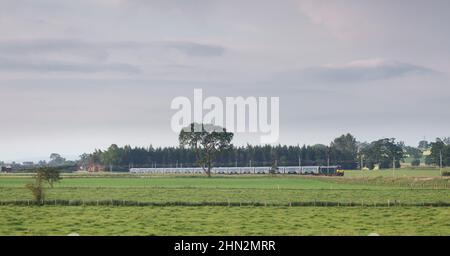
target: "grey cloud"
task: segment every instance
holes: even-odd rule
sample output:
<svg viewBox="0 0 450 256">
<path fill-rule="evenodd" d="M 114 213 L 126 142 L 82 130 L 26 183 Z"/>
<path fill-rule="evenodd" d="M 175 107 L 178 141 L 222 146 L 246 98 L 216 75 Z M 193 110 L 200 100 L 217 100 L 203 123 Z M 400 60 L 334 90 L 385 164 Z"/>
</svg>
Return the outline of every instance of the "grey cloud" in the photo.
<svg viewBox="0 0 450 256">
<path fill-rule="evenodd" d="M 0 41 L 0 58 L 5 58 L 9 60 L 8 62 L 17 68 L 24 65 L 18 64 L 24 60 L 22 59 L 29 58 L 31 62 L 29 66 L 34 66 L 33 62 L 46 62 L 50 61 L 56 64 L 60 59 L 64 59 L 66 63 L 68 59 L 76 58 L 91 62 L 104 61 L 109 58 L 109 52 L 104 47 L 83 41 L 74 39 L 23 39 L 19 40 L 6 40 Z M 52 56 L 58 56 L 58 60 L 52 61 Z"/>
<path fill-rule="evenodd" d="M 125 41 L 121 42 L 116 42 L 102 43 L 102 46 L 107 48 L 129 50 L 165 50 L 165 51 L 174 49 L 184 54 L 189 56 L 200 57 L 208 57 L 221 56 L 225 52 L 225 48 L 221 46 L 217 45 L 196 43 L 197 42 L 177 41 L 168 41 L 146 42 L 140 42 Z"/>
<path fill-rule="evenodd" d="M 137 145 L 176 145 L 177 136 L 170 131 L 170 101 L 180 95 L 192 98 L 193 88 L 203 88 L 205 95 L 222 97 L 231 96 L 280 96 L 280 143 L 327 143 L 340 133 L 351 132 L 363 141 L 385 135 L 397 137 L 413 144 L 422 137 L 432 138 L 446 135 L 450 129 L 450 120 L 441 117 L 450 116 L 450 77 L 445 74 L 450 72 L 449 29 L 449 0 L 373 1 L 253 0 L 240 2 L 221 0 L 91 0 L 69 1 L 47 0 L 0 0 L 0 114 L 4 121 L 0 128 L 0 160 L 39 155 L 43 152 L 82 153 L 114 143 Z M 378 56 L 400 61 L 364 61 L 344 64 L 349 60 Z M 235 138 L 237 144 L 246 143 L 246 139 Z M 420 123 L 409 113 L 414 113 L 422 119 Z M 444 72 L 436 76 L 430 68 Z M 433 109 L 433 116 L 426 113 L 427 109 Z M 280 70 L 287 72 L 274 77 Z M 426 102 L 426 108 L 416 102 Z"/>
<path fill-rule="evenodd" d="M 201 44 L 189 42 L 161 42 L 160 45 L 166 48 L 175 49 L 187 55 L 195 56 L 200 57 L 206 57 L 221 56 L 224 52 L 225 51 L 224 47 L 212 45 Z"/>
<path fill-rule="evenodd" d="M 402 62 L 377 59 L 370 59 L 368 60 L 360 60 L 340 65 L 327 65 L 307 68 L 302 70 L 285 72 L 282 74 L 277 75 L 277 79 L 290 83 L 317 83 L 322 84 L 339 83 L 358 83 L 395 78 L 415 74 L 428 74 L 439 73 L 429 68 Z"/>
<path fill-rule="evenodd" d="M 169 12 L 174 11 L 185 13 L 197 16 L 206 11 L 210 9 L 214 6 L 216 1 L 206 0 L 192 0 L 188 1 L 182 0 L 154 0 L 150 1 L 142 0 L 126 0 L 128 1 L 123 1 L 117 6 L 121 7 L 125 6 L 129 7 L 140 8 L 140 9 L 144 8 L 152 10 L 164 11 Z"/>
<path fill-rule="evenodd" d="M 145 42 L 131 41 L 99 42 L 92 42 L 73 39 L 29 39 L 27 40 L 8 40 L 0 41 L 0 70 L 17 71 L 61 72 L 78 72 L 89 73 L 94 72 L 109 71 L 125 73 L 139 73 L 140 69 L 133 59 L 128 59 L 125 64 L 123 60 L 115 61 L 111 55 L 115 53 L 134 51 L 146 52 L 151 56 L 159 56 L 159 58 L 164 58 L 168 52 L 174 50 L 189 57 L 212 57 L 222 55 L 225 49 L 220 46 L 196 43 L 192 42 L 172 41 Z M 167 63 L 161 63 L 162 66 L 167 66 Z"/>
<path fill-rule="evenodd" d="M 93 45 L 83 41 L 74 39 L 23 39 L 21 40 L 6 40 L 0 41 L 0 51 L 3 53 L 19 53 L 23 54 L 41 52 L 56 52 L 71 49 L 81 49 L 92 48 Z"/>
<path fill-rule="evenodd" d="M 197 43 L 196 42 L 178 41 L 166 41 L 146 42 L 142 42 L 124 41 L 122 42 L 116 42 L 102 43 L 103 47 L 115 49 L 132 50 L 166 50 L 176 50 L 186 55 L 196 57 L 210 57 L 221 56 L 225 51 L 225 47 L 217 45 Z"/>
<path fill-rule="evenodd" d="M 128 64 L 122 63 L 82 63 L 59 61 L 40 60 L 38 61 L 35 60 L 13 59 L 0 58 L 0 71 L 20 71 L 43 72 L 69 72 L 90 73 L 106 71 L 109 71 L 125 73 L 139 73 L 140 69 L 136 66 Z"/>
<path fill-rule="evenodd" d="M 148 42 L 126 41 L 104 42 L 91 42 L 74 39 L 28 39 L 26 40 L 8 40 L 0 41 L 0 54 L 5 55 L 13 55 L 18 54 L 22 55 L 27 54 L 44 54 L 54 52 L 72 53 L 86 55 L 92 55 L 105 58 L 108 56 L 108 50 L 149 50 L 174 49 L 184 54 L 191 56 L 209 57 L 214 56 L 219 56 L 223 54 L 226 49 L 222 46 L 192 42 L 180 41 L 166 41 Z"/>
</svg>

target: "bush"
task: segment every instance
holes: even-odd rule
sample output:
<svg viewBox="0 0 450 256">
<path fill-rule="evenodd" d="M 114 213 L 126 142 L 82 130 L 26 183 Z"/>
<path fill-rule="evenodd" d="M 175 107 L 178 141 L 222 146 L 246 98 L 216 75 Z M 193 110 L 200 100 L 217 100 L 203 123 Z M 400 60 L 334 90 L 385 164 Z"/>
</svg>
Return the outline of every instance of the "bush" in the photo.
<svg viewBox="0 0 450 256">
<path fill-rule="evenodd" d="M 26 188 L 30 190 L 32 193 L 33 197 L 36 202 L 40 202 L 45 199 L 44 198 L 44 191 L 43 182 L 47 182 L 52 188 L 54 182 L 58 182 L 61 178 L 60 173 L 57 169 L 44 167 L 45 168 L 39 168 L 36 174 L 35 178 L 35 182 L 33 183 L 26 184 Z"/>
<path fill-rule="evenodd" d="M 32 183 L 26 184 L 26 188 L 27 188 L 31 191 L 36 202 L 39 202 L 44 199 L 44 193 L 42 185 L 40 182 L 38 182 L 35 184 Z"/>
<path fill-rule="evenodd" d="M 413 161 L 412 159 L 411 165 L 414 166 L 419 166 L 421 162 L 420 159 L 414 159 Z"/>
<path fill-rule="evenodd" d="M 442 174 L 442 176 L 450 176 L 450 171 L 443 171 Z"/>
</svg>

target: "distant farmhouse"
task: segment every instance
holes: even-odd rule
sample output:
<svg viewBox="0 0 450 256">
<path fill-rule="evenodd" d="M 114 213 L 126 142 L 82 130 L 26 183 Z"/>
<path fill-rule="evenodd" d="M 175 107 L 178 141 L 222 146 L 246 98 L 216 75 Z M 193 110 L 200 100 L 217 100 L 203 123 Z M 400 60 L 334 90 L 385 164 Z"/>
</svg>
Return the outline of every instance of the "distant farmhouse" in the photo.
<svg viewBox="0 0 450 256">
<path fill-rule="evenodd" d="M 90 164 L 87 169 L 89 173 L 90 172 L 102 172 L 104 171 L 104 167 L 102 165 L 98 164 Z"/>
</svg>

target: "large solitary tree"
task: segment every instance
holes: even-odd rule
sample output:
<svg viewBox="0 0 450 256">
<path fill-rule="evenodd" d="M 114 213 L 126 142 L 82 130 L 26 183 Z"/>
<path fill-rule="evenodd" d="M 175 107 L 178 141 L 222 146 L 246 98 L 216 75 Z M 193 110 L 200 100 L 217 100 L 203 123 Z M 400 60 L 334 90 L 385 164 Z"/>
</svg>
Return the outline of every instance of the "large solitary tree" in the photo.
<svg viewBox="0 0 450 256">
<path fill-rule="evenodd" d="M 211 177 L 211 169 L 212 169 L 215 156 L 219 151 L 231 148 L 232 146 L 231 142 L 233 138 L 234 134 L 226 131 L 226 129 L 222 127 L 209 124 L 203 124 L 193 123 L 184 128 L 180 132 L 179 137 L 179 141 L 181 148 L 186 146 L 191 148 L 195 151 L 197 163 L 201 166 L 208 177 Z"/>
</svg>

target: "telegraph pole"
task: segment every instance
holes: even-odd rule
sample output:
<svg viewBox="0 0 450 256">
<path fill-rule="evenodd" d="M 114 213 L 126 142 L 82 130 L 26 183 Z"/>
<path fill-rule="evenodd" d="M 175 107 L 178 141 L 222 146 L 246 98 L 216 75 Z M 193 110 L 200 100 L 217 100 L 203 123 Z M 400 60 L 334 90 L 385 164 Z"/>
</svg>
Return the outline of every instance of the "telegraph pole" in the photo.
<svg viewBox="0 0 450 256">
<path fill-rule="evenodd" d="M 327 173 L 329 171 L 330 161 L 330 149 L 331 151 L 330 147 L 328 147 L 327 158 Z"/>
<path fill-rule="evenodd" d="M 393 177 L 395 177 L 395 154 L 393 157 Z"/>
<path fill-rule="evenodd" d="M 360 169 L 363 170 L 363 156 L 361 153 L 360 160 Z"/>
</svg>

